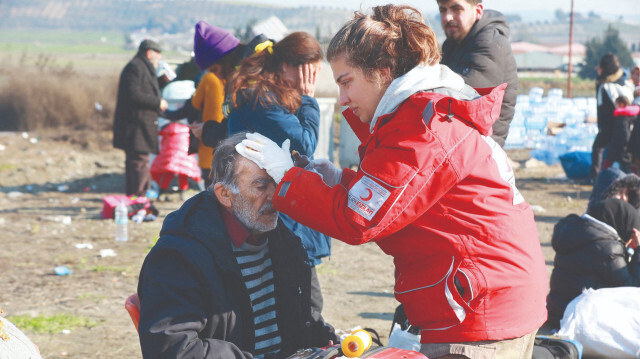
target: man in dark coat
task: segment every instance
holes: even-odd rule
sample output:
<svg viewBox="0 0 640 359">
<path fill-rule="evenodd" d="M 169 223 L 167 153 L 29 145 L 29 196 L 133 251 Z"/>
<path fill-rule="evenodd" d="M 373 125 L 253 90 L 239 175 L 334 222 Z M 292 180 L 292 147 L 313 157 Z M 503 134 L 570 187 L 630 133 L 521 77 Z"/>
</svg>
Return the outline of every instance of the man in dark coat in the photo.
<svg viewBox="0 0 640 359">
<path fill-rule="evenodd" d="M 635 247 L 639 245 L 640 219 L 636 210 L 631 204 L 616 198 L 610 198 L 593 204 L 583 216 L 572 214 L 562 219 L 555 225 L 552 237 L 552 246 L 556 253 L 550 281 L 550 292 L 547 298 L 548 320 L 546 328 L 559 328 L 559 323 L 568 304 L 581 293 L 584 288 L 596 289 L 627 286 L 640 287 L 640 247 L 631 256 L 626 247 Z"/>
<path fill-rule="evenodd" d="M 300 239 L 287 229 L 278 218 L 278 212 L 272 208 L 272 198 L 276 185 L 267 172 L 237 153 L 234 147 L 245 138 L 246 133 L 239 133 L 219 143 L 214 154 L 212 169 L 213 186 L 186 201 L 181 208 L 166 217 L 157 243 L 146 257 L 139 277 L 138 292 L 140 299 L 139 337 L 144 358 L 285 358 L 300 349 L 325 346 L 337 340 L 333 328 L 325 324 L 320 314 L 311 309 L 310 295 L 311 273 L 307 255 Z"/>
<path fill-rule="evenodd" d="M 124 150 L 126 155 L 125 165 L 126 187 L 126 195 L 145 196 L 151 181 L 149 170 L 149 163 L 150 153 L 158 153 L 158 114 L 167 108 L 168 103 L 162 99 L 156 74 L 156 69 L 161 59 L 160 47 L 156 42 L 147 39 L 141 42 L 137 53 L 134 57 L 124 68 L 120 77 L 113 130 L 114 134 L 113 143 L 114 147 Z"/>
<path fill-rule="evenodd" d="M 447 37 L 442 46 L 442 63 L 463 77 L 466 83 L 475 88 L 495 87 L 503 83 L 507 83 L 502 106 L 500 116 L 493 126 L 493 133 L 492 137 L 500 146 L 504 145 L 515 110 L 518 84 L 516 63 L 511 48 L 509 40 L 509 28 L 506 17 L 494 10 L 484 10 L 482 0 L 437 0 L 443 29 Z"/>
<path fill-rule="evenodd" d="M 598 74 L 596 81 L 597 116 L 598 132 L 592 146 L 592 153 L 591 178 L 596 179 L 602 168 L 605 149 L 610 145 L 615 133 L 625 132 L 616 129 L 614 116 L 615 106 L 615 100 L 620 96 L 624 96 L 629 99 L 633 99 L 633 84 L 628 79 L 626 74 L 620 66 L 618 58 L 615 54 L 609 53 L 602 57 L 597 68 Z M 621 169 L 627 173 L 630 172 L 629 163 L 621 163 Z"/>
</svg>

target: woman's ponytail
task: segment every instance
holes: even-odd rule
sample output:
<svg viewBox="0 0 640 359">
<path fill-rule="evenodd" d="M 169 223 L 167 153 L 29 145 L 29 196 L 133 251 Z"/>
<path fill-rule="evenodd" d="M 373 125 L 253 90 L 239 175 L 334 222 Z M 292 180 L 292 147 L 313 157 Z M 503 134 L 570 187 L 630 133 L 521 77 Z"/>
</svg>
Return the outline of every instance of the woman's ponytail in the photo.
<svg viewBox="0 0 640 359">
<path fill-rule="evenodd" d="M 366 74 L 377 74 L 379 69 L 390 68 L 392 78 L 400 77 L 418 65 L 434 65 L 438 63 L 441 57 L 439 45 L 435 35 L 431 28 L 425 24 L 422 16 L 415 8 L 403 5 L 386 5 L 374 7 L 372 15 L 366 15 L 360 12 L 355 12 L 354 18 L 342 27 L 336 34 L 330 42 L 327 53 L 327 58 L 330 62 L 339 57 L 344 56 L 346 61 L 352 66 L 360 69 Z"/>
</svg>

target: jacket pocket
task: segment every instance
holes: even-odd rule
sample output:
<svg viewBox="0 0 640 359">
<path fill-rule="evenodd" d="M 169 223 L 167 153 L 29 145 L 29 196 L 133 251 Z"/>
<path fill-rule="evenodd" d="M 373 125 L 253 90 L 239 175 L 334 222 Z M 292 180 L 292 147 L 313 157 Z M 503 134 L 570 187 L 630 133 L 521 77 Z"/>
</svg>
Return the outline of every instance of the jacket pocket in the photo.
<svg viewBox="0 0 640 359">
<path fill-rule="evenodd" d="M 443 330 L 453 327 L 462 323 L 471 309 L 467 303 L 472 300 L 472 292 L 469 278 L 465 276 L 462 272 L 458 272 L 459 263 L 455 262 L 455 256 L 432 259 L 428 265 L 422 264 L 421 269 L 398 273 L 395 288 L 395 296 L 404 305 L 407 316 L 412 324 L 418 326 L 423 330 Z M 455 286 L 454 273 L 459 285 Z"/>
</svg>

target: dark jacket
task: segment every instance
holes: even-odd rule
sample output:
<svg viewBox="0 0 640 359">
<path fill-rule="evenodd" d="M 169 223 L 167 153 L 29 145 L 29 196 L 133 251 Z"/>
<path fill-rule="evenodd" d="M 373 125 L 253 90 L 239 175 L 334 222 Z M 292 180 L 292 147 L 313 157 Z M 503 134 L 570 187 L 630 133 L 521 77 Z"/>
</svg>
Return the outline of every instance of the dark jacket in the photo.
<svg viewBox="0 0 640 359">
<path fill-rule="evenodd" d="M 442 45 L 443 56 L 441 62 L 463 77 L 466 83 L 475 88 L 483 88 L 494 87 L 504 83 L 508 84 L 504 96 L 500 116 L 493 126 L 493 133 L 492 138 L 502 147 L 509 132 L 509 127 L 514 115 L 518 86 L 516 62 L 512 52 L 509 37 L 510 32 L 506 17 L 494 10 L 485 10 L 481 19 L 476 22 L 462 42 L 458 44 L 448 38 Z"/>
<path fill-rule="evenodd" d="M 581 216 L 572 214 L 557 222 L 552 237 L 552 246 L 556 253 L 550 281 L 550 292 L 547 298 L 547 307 L 549 315 L 548 323 L 559 329 L 559 323 L 569 302 L 581 294 L 584 288 L 600 289 L 601 288 L 627 286 L 640 287 L 640 249 L 630 259 L 623 242 L 620 239 L 614 228 L 587 215 Z"/>
<path fill-rule="evenodd" d="M 158 153 L 158 115 L 160 111 L 161 94 L 153 66 L 144 54 L 138 54 L 126 65 L 121 74 L 119 83 L 113 130 L 114 134 L 113 143 L 114 147 L 128 151 L 148 153 Z"/>
<path fill-rule="evenodd" d="M 275 104 L 266 107 L 258 105 L 254 107 L 253 100 L 242 96 L 238 96 L 238 106 L 232 109 L 228 116 L 228 129 L 229 135 L 244 131 L 251 132 L 257 132 L 269 138 L 280 145 L 287 139 L 291 140 L 290 150 L 312 158 L 318 142 L 320 117 L 319 106 L 315 98 L 303 95 L 301 105 L 293 114 L 283 107 Z M 296 235 L 300 237 L 310 259 L 312 266 L 320 264 L 322 258 L 330 255 L 331 243 L 330 237 L 298 223 L 281 212 L 280 217 L 286 226 Z"/>
<path fill-rule="evenodd" d="M 185 202 L 181 208 L 166 217 L 157 243 L 146 257 L 140 275 L 138 289 L 141 305 L 139 333 L 143 357 L 148 358 L 252 358 L 251 352 L 254 346 L 253 314 L 238 264 L 232 251 L 232 242 L 225 228 L 217 201 L 211 192 L 204 191 Z M 277 357 L 285 357 L 302 348 L 327 345 L 329 340 L 336 340 L 332 330 L 316 312 L 312 315 L 310 307 L 310 268 L 299 238 L 295 237 L 281 223 L 269 235 L 269 249 L 273 264 L 279 330 L 282 338 L 282 353 Z"/>
<path fill-rule="evenodd" d="M 630 168 L 623 165 L 630 166 L 632 159 L 631 145 L 630 140 L 633 126 L 640 109 L 640 107 L 636 105 L 631 105 L 621 108 L 616 108 L 613 112 L 613 116 L 614 125 L 610 144 L 609 145 L 606 158 L 613 162 L 618 161 L 625 169 Z"/>
</svg>

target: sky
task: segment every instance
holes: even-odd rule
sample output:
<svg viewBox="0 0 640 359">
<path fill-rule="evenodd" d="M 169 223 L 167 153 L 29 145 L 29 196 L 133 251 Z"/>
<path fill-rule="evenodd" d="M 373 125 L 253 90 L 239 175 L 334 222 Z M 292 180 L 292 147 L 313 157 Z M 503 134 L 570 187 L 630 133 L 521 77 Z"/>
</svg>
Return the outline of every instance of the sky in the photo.
<svg viewBox="0 0 640 359">
<path fill-rule="evenodd" d="M 282 6 L 285 2 L 289 6 L 325 5 L 353 9 L 366 9 L 372 6 L 394 3 L 398 4 L 404 3 L 415 7 L 431 16 L 437 12 L 438 8 L 436 0 L 405 0 L 400 2 L 396 1 L 382 0 L 288 0 L 284 2 L 280 0 L 247 0 L 247 2 L 256 2 Z M 483 0 L 485 8 L 495 9 L 505 13 L 518 13 L 526 21 L 528 16 L 536 16 L 541 12 L 550 12 L 552 17 L 556 9 L 560 8 L 566 12 L 570 12 L 571 0 Z M 614 18 L 618 15 L 622 15 L 636 22 L 640 22 L 640 0 L 574 0 L 574 10 L 585 15 L 591 11 L 606 18 Z"/>
</svg>

